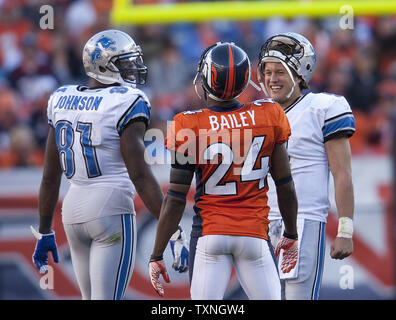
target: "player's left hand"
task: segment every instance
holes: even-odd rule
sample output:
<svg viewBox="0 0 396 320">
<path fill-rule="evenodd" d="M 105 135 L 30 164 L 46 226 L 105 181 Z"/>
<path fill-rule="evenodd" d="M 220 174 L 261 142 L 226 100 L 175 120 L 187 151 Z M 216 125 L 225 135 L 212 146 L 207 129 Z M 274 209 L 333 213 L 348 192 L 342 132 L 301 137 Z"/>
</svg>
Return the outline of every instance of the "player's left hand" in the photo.
<svg viewBox="0 0 396 320">
<path fill-rule="evenodd" d="M 352 238 L 350 238 L 336 237 L 332 245 L 331 246 L 330 254 L 331 258 L 341 260 L 347 257 L 352 254 L 353 250 L 353 243 Z"/>
<path fill-rule="evenodd" d="M 283 273 L 287 273 L 291 271 L 296 265 L 298 258 L 298 240 L 291 239 L 284 236 L 282 236 L 276 247 L 275 252 L 275 256 L 278 257 L 280 253 L 280 250 L 283 249 L 283 257 L 282 261 L 281 266 L 280 266 Z"/>
<path fill-rule="evenodd" d="M 59 261 L 57 247 L 55 239 L 55 233 L 53 232 L 49 234 L 42 234 L 38 232 L 31 226 L 31 230 L 37 241 L 34 253 L 32 259 L 37 268 L 42 275 L 48 272 L 48 252 L 51 251 L 52 253 L 53 259 L 56 264 Z"/>
<path fill-rule="evenodd" d="M 188 244 L 185 233 L 179 225 L 177 232 L 174 233 L 170 239 L 170 244 L 173 257 L 174 261 L 172 265 L 173 269 L 174 269 L 180 273 L 186 272 L 188 269 L 188 259 L 189 253 Z"/>
<path fill-rule="evenodd" d="M 163 297 L 164 295 L 164 289 L 162 284 L 159 279 L 159 278 L 161 274 L 166 283 L 170 283 L 170 279 L 165 266 L 164 262 L 162 258 L 158 259 L 160 260 L 150 260 L 149 265 L 149 274 L 152 286 L 159 296 Z"/>
</svg>

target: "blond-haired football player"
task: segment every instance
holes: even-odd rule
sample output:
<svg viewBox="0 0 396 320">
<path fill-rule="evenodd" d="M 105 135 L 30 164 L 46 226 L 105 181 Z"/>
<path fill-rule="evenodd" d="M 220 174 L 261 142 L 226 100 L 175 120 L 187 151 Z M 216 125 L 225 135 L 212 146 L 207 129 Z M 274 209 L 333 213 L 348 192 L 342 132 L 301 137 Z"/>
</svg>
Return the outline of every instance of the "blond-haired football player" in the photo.
<svg viewBox="0 0 396 320">
<path fill-rule="evenodd" d="M 353 250 L 352 234 L 353 230 L 354 194 L 351 173 L 351 152 L 348 138 L 352 136 L 355 130 L 354 118 L 350 106 L 344 97 L 326 93 L 302 93 L 307 88 L 315 69 L 316 55 L 312 44 L 302 35 L 290 32 L 276 35 L 268 39 L 263 45 L 259 54 L 258 81 L 266 94 L 281 105 L 289 120 L 292 133 L 287 145 L 293 179 L 295 184 L 299 206 L 298 213 L 299 260 L 296 267 L 292 272 L 285 274 L 280 269 L 280 276 L 284 281 L 285 299 L 318 299 L 322 276 L 325 251 L 325 229 L 329 205 L 328 195 L 329 181 L 329 171 L 333 174 L 335 189 L 335 199 L 339 220 L 338 234 L 332 246 L 330 254 L 333 259 L 343 259 L 351 254 Z M 270 208 L 269 218 L 271 222 L 269 234 L 274 245 L 276 244 L 282 229 L 282 221 L 275 195 L 274 187 L 270 185 L 270 190 L 268 195 Z"/>
</svg>

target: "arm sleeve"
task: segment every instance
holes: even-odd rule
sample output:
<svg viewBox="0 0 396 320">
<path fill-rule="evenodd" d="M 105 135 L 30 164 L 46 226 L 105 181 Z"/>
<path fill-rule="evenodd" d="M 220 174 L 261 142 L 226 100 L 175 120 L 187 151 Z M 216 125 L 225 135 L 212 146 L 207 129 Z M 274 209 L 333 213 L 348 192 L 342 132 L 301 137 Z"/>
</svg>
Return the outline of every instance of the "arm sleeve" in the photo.
<svg viewBox="0 0 396 320">
<path fill-rule="evenodd" d="M 122 113 L 118 117 L 117 126 L 116 124 L 118 134 L 121 135 L 125 127 L 130 123 L 137 121 L 142 121 L 148 126 L 150 121 L 151 109 L 148 101 L 139 95 L 140 96 L 135 96 L 133 102 L 125 108 L 122 108 Z"/>
<path fill-rule="evenodd" d="M 171 153 L 171 163 L 173 168 L 183 169 L 192 171 L 195 170 L 196 161 L 197 157 L 196 154 L 197 150 L 196 145 L 196 135 L 193 129 L 193 124 L 183 123 L 183 119 L 181 114 L 177 114 L 174 118 L 168 127 L 165 142 L 165 146 Z"/>
<path fill-rule="evenodd" d="M 165 145 L 168 150 L 178 152 L 186 153 L 186 150 L 192 151 L 189 147 L 186 147 L 195 142 L 196 135 L 194 129 L 194 119 L 185 119 L 181 113 L 175 116 L 168 126 L 167 133 L 165 141 Z M 184 151 L 180 151 L 181 148 Z"/>
<path fill-rule="evenodd" d="M 52 109 L 52 107 L 53 95 L 51 95 L 48 101 L 47 108 L 47 114 L 48 124 L 52 127 L 54 128 L 55 126 L 53 118 Z"/>
<path fill-rule="evenodd" d="M 171 151 L 177 151 L 179 144 L 176 140 L 176 136 L 177 132 L 181 129 L 181 126 L 177 118 L 178 117 L 174 117 L 172 121 L 168 124 L 167 131 L 165 139 L 165 148 Z"/>
<path fill-rule="evenodd" d="M 346 99 L 341 96 L 337 96 L 326 111 L 324 123 L 322 130 L 323 134 L 324 142 L 336 137 L 343 136 L 350 137 L 354 134 L 355 130 L 355 122 L 353 114 L 351 109 Z"/>
</svg>

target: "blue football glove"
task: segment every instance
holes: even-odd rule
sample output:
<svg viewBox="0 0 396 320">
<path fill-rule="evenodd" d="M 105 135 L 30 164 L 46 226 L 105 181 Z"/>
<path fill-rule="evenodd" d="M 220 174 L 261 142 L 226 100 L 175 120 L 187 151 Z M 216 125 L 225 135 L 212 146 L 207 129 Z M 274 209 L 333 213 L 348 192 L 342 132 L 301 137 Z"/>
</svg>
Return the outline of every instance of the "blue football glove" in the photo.
<svg viewBox="0 0 396 320">
<path fill-rule="evenodd" d="M 180 273 L 186 272 L 188 269 L 188 257 L 189 253 L 188 244 L 185 233 L 179 225 L 177 232 L 174 233 L 170 239 L 170 244 L 172 253 L 174 260 L 172 267 Z"/>
<path fill-rule="evenodd" d="M 32 259 L 37 268 L 42 275 L 48 272 L 48 251 L 52 252 L 53 259 L 56 264 L 59 261 L 57 247 L 55 239 L 55 233 L 53 232 L 49 234 L 42 234 L 38 232 L 31 226 L 31 230 L 37 241 L 34 253 Z"/>
</svg>

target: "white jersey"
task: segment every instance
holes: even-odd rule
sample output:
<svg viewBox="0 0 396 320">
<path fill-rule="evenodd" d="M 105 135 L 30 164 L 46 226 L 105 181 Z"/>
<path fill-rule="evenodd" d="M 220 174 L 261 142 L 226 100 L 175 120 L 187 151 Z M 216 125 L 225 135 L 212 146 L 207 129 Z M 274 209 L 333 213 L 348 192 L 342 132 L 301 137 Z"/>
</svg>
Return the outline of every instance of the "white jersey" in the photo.
<svg viewBox="0 0 396 320">
<path fill-rule="evenodd" d="M 47 112 L 49 124 L 55 129 L 55 134 L 61 165 L 65 175 L 71 181 L 71 186 L 64 200 L 62 210 L 62 219 L 64 223 L 79 223 L 92 220 L 102 216 L 129 213 L 134 213 L 133 200 L 135 189 L 130 179 L 120 151 L 120 137 L 123 130 L 130 121 L 141 120 L 148 124 L 150 117 L 150 105 L 146 96 L 143 92 L 135 88 L 123 86 L 91 89 L 84 86 L 63 86 L 55 91 L 49 99 Z"/>
<path fill-rule="evenodd" d="M 284 110 L 288 118 L 291 128 L 291 136 L 287 144 L 287 149 L 289 156 L 292 175 L 295 185 L 298 202 L 298 217 L 319 221 L 326 222 L 328 211 L 330 205 L 328 197 L 329 175 L 329 165 L 324 143 L 338 135 L 352 136 L 355 130 L 355 122 L 350 106 L 344 97 L 326 93 L 309 93 L 302 96 L 294 103 Z M 270 207 L 269 220 L 281 219 L 277 202 L 276 187 L 271 177 L 268 181 L 269 186 L 268 197 L 268 203 Z"/>
</svg>

